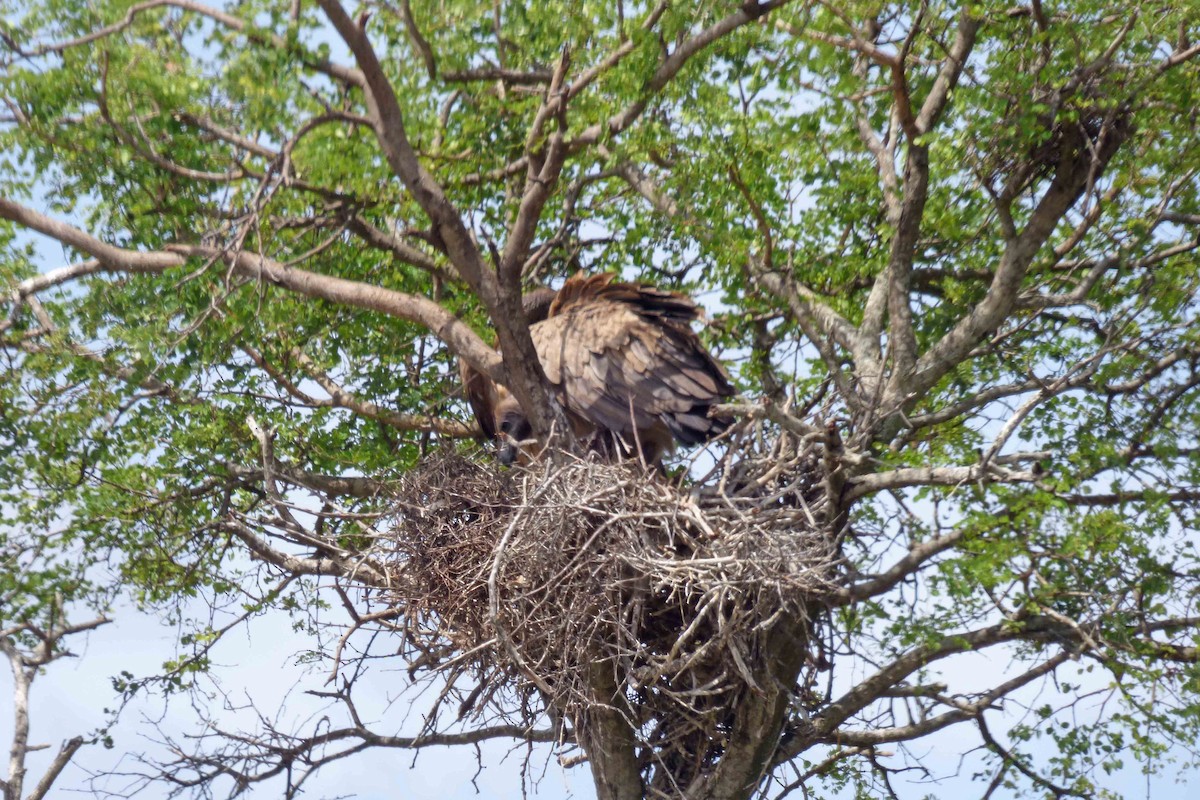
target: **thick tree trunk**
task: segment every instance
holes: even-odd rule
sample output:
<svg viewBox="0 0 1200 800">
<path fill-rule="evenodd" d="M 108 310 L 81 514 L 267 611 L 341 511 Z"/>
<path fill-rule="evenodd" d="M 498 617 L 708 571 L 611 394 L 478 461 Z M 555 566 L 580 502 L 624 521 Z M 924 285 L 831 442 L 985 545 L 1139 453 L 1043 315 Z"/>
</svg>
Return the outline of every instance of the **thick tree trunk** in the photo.
<svg viewBox="0 0 1200 800">
<path fill-rule="evenodd" d="M 797 619 L 779 624 L 768 639 L 760 663 L 762 667 L 755 676 L 760 691 L 748 692 L 733 710 L 733 719 L 724 753 L 715 769 L 693 781 L 686 789 L 686 797 L 692 800 L 747 800 L 754 796 L 777 750 L 798 675 L 803 665 L 808 647 L 810 626 L 807 620 Z"/>
<path fill-rule="evenodd" d="M 593 706 L 587 710 L 586 724 L 576 727 L 582 732 L 581 743 L 590 763 L 598 800 L 643 800 L 643 785 L 637 751 L 636 733 L 630 724 L 625 699 L 616 682 L 612 663 L 608 661 L 595 661 L 589 667 L 588 683 L 591 688 Z"/>
</svg>

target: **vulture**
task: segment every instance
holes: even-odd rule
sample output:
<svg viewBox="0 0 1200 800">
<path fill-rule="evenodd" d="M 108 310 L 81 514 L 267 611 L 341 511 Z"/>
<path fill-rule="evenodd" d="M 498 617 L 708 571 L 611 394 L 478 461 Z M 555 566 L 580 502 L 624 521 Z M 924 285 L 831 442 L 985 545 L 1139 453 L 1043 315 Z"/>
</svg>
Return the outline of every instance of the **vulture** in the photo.
<svg viewBox="0 0 1200 800">
<path fill-rule="evenodd" d="M 526 295 L 523 302 L 532 340 L 553 394 L 564 408 L 576 436 L 610 458 L 640 456 L 647 464 L 656 465 L 676 441 L 686 445 L 700 444 L 725 430 L 732 420 L 708 415 L 711 407 L 735 393 L 722 367 L 709 353 L 689 326 L 702 312 L 690 298 L 642 284 L 621 282 L 613 274 L 579 275 L 569 278 L 557 292 L 544 288 Z M 485 436 L 498 444 L 500 462 L 510 464 L 517 460 L 532 434 L 527 416 L 507 389 L 465 364 L 460 364 L 465 393 Z"/>
</svg>

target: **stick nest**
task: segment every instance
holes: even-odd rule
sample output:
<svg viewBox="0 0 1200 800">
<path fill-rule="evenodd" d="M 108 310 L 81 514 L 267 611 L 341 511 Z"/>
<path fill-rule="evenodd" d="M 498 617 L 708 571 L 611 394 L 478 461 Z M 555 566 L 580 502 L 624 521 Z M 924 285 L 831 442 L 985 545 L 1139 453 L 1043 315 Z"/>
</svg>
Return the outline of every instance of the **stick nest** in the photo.
<svg viewBox="0 0 1200 800">
<path fill-rule="evenodd" d="M 459 696 L 459 715 L 515 716 L 527 723 L 546 710 L 570 720 L 576 741 L 584 741 L 600 707 L 624 713 L 657 759 L 688 760 L 670 771 L 695 774 L 719 758 L 726 714 L 745 692 L 757 691 L 764 675 L 757 656 L 780 621 L 806 620 L 806 647 L 816 648 L 815 628 L 822 597 L 836 587 L 838 553 L 827 514 L 826 479 L 814 447 L 787 433 L 766 437 L 760 427 L 732 437 L 724 456 L 701 483 L 669 478 L 636 463 L 558 454 L 512 470 L 450 452 L 431 457 L 404 479 L 385 560 L 391 571 L 387 598 L 398 615 L 412 669 L 473 676 L 474 689 Z M 597 685 L 611 687 L 607 697 L 597 697 Z M 788 689 L 803 696 L 804 685 Z"/>
</svg>

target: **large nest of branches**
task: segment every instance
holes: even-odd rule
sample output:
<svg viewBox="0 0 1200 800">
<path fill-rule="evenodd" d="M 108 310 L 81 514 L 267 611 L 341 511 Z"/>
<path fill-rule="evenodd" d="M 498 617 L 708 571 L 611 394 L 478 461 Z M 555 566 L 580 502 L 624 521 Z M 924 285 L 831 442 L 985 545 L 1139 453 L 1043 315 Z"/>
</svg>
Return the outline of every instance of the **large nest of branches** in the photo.
<svg viewBox="0 0 1200 800">
<path fill-rule="evenodd" d="M 414 669 L 469 671 L 476 685 L 458 713 L 529 716 L 547 710 L 567 716 L 577 741 L 584 741 L 600 707 L 626 714 L 657 758 L 673 760 L 675 774 L 698 774 L 721 756 L 725 715 L 743 693 L 757 690 L 756 658 L 777 625 L 803 620 L 810 675 L 820 663 L 816 632 L 823 598 L 836 586 L 838 551 L 826 499 L 828 481 L 811 442 L 758 425 L 733 435 L 706 479 L 668 478 L 639 464 L 557 453 L 523 468 L 499 469 L 486 460 L 448 453 L 432 457 L 409 475 L 400 489 L 390 553 L 389 600 L 398 615 Z M 805 686 L 790 689 L 803 698 Z"/>
</svg>

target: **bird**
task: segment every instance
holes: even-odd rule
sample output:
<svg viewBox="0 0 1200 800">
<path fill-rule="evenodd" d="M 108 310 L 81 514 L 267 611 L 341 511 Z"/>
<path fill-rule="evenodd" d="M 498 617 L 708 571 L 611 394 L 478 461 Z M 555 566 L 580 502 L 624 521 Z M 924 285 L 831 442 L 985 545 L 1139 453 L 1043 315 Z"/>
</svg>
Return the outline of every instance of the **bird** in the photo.
<svg viewBox="0 0 1200 800">
<path fill-rule="evenodd" d="M 578 274 L 566 280 L 560 290 L 539 289 L 524 296 L 523 305 L 532 340 L 551 392 L 564 409 L 577 439 L 609 458 L 639 458 L 649 465 L 658 465 L 676 442 L 690 446 L 705 443 L 726 430 L 733 420 L 724 415 L 709 416 L 713 407 L 736 393 L 724 369 L 699 340 L 690 324 L 701 317 L 701 309 L 690 297 L 641 283 L 625 282 L 612 273 Z M 535 442 L 528 416 L 508 389 L 460 361 L 465 394 L 485 437 L 497 442 L 499 462 L 511 466 Z"/>
</svg>

